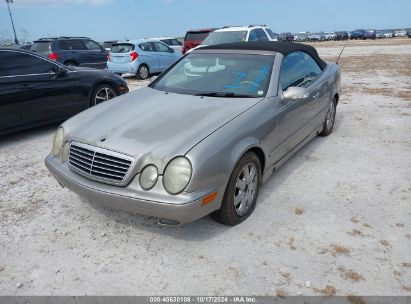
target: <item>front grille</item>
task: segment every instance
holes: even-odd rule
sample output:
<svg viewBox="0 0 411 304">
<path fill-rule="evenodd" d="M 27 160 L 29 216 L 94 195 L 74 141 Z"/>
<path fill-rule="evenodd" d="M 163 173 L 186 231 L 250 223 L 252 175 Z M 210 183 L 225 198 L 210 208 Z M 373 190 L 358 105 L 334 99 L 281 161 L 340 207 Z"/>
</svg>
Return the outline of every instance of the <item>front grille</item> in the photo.
<svg viewBox="0 0 411 304">
<path fill-rule="evenodd" d="M 127 180 L 127 178 L 133 163 L 133 158 L 119 153 L 104 149 L 76 142 L 70 142 L 69 164 L 70 168 L 84 176 L 96 180 L 112 184 L 124 184 Z"/>
</svg>

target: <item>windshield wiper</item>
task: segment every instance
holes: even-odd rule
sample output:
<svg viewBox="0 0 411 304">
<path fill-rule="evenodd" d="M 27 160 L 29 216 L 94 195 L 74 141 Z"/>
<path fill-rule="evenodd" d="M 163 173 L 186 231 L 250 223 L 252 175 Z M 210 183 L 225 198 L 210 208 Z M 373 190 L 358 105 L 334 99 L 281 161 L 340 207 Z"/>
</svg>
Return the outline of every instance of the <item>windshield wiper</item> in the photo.
<svg viewBox="0 0 411 304">
<path fill-rule="evenodd" d="M 194 94 L 194 96 L 198 96 L 217 97 L 228 97 L 251 98 L 255 96 L 244 94 L 240 94 L 232 92 L 203 92 L 202 93 L 198 93 Z"/>
</svg>

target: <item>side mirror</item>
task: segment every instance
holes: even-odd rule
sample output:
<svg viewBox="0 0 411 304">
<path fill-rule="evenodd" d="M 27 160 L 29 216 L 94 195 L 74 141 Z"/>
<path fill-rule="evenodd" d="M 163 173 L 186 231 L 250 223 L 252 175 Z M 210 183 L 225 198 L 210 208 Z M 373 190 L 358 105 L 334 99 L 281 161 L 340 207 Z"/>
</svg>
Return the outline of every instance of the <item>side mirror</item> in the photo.
<svg viewBox="0 0 411 304">
<path fill-rule="evenodd" d="M 59 66 L 57 66 L 53 69 L 56 76 L 57 77 L 63 77 L 67 72 L 68 71 L 64 68 Z"/>
<path fill-rule="evenodd" d="M 284 91 L 283 90 L 283 95 L 284 99 L 290 99 L 290 100 L 294 99 L 298 99 L 307 98 L 308 96 L 308 94 L 305 88 L 297 87 L 289 87 L 289 88 Z"/>
</svg>

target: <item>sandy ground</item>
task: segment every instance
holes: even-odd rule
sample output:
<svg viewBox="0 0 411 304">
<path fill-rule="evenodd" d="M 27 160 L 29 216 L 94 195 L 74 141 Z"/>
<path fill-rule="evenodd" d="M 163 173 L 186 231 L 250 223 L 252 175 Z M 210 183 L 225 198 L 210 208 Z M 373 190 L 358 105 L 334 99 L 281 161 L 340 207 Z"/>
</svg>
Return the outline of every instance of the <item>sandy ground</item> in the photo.
<svg viewBox="0 0 411 304">
<path fill-rule="evenodd" d="M 68 190 L 61 188 L 44 167 L 43 160 L 50 150 L 55 125 L 18 133 L 0 138 L 0 295 L 148 295 L 159 294 L 200 295 L 234 294 L 273 295 L 411 295 L 411 39 L 400 42 L 350 42 L 341 60 L 344 93 L 340 101 L 334 133 L 327 138 L 316 138 L 285 164 L 262 188 L 255 213 L 239 226 L 229 228 L 216 223 L 207 217 L 190 224 L 172 228 L 157 226 L 156 219 L 108 209 L 86 201 Z M 326 43 L 318 48 L 321 55 L 331 60 L 338 55 L 342 43 Z M 133 90 L 147 84 L 127 78 Z"/>
</svg>

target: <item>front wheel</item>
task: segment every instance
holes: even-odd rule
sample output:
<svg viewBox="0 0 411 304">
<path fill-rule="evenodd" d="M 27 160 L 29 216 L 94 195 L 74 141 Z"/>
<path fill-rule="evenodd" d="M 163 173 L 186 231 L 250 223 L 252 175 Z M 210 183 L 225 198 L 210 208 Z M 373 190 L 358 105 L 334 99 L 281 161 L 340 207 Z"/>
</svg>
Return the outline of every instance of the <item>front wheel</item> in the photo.
<svg viewBox="0 0 411 304">
<path fill-rule="evenodd" d="M 92 94 L 91 95 L 91 106 L 92 106 L 96 105 L 113 98 L 117 96 L 118 96 L 118 94 L 112 86 L 107 84 L 101 84 L 94 89 Z"/>
<path fill-rule="evenodd" d="M 212 214 L 213 219 L 225 225 L 233 226 L 242 222 L 251 215 L 255 208 L 261 179 L 261 168 L 259 159 L 253 152 L 248 152 L 241 157 L 234 169 L 229 180 L 224 196 L 221 208 L 213 213 Z"/>
<path fill-rule="evenodd" d="M 323 129 L 321 133 L 320 132 L 320 136 L 328 136 L 332 132 L 335 121 L 336 111 L 336 100 L 334 99 L 331 103 L 327 113 L 326 118 L 324 122 Z"/>
</svg>

